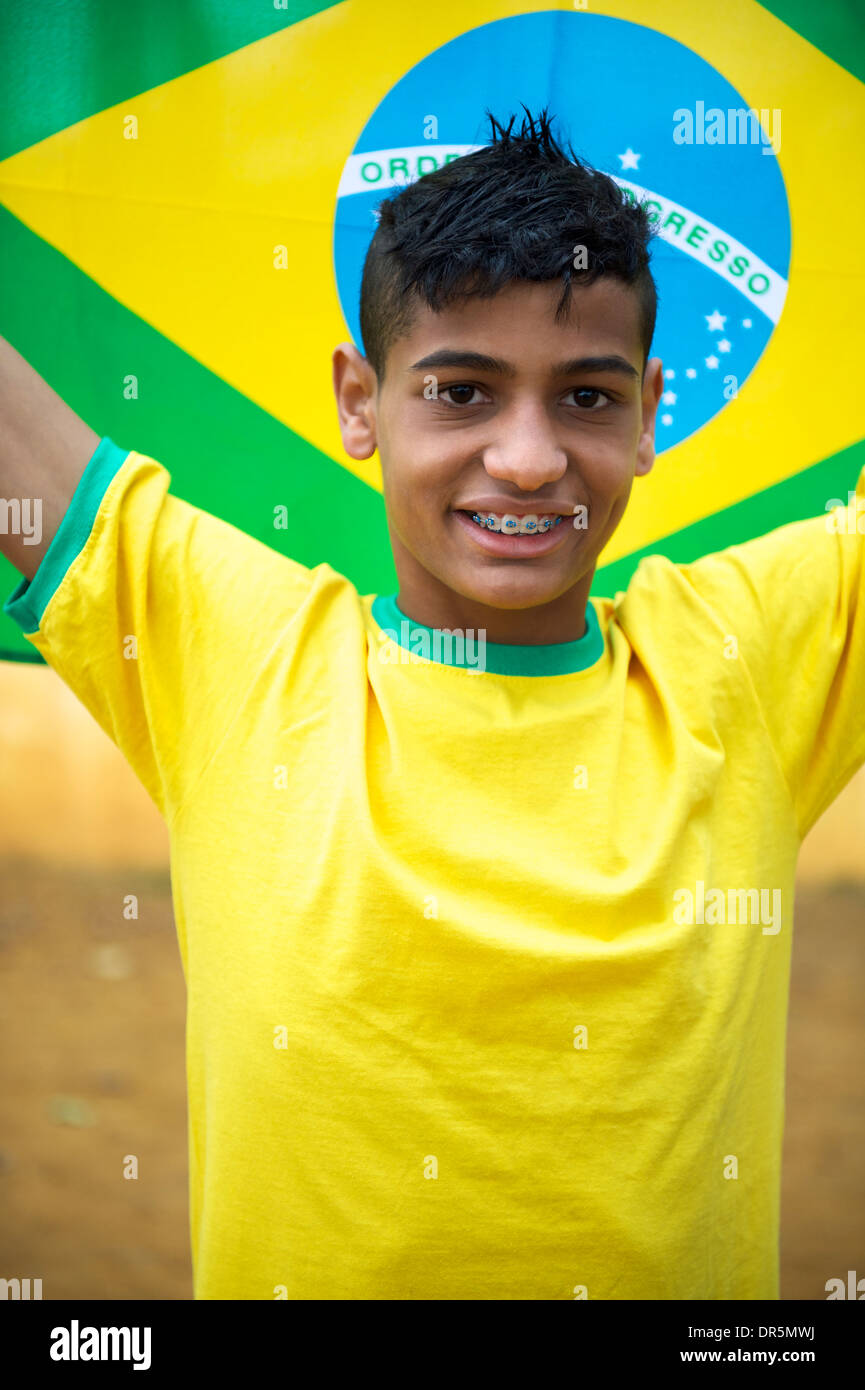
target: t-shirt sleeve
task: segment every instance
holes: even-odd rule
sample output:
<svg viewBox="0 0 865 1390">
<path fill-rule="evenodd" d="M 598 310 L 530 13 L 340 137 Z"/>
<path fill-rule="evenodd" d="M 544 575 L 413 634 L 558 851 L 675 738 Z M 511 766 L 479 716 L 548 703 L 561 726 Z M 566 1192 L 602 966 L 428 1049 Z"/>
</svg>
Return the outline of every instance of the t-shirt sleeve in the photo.
<svg viewBox="0 0 865 1390">
<path fill-rule="evenodd" d="M 788 524 L 749 542 L 733 546 L 680 568 L 687 582 L 724 620 L 729 634 L 737 640 L 794 803 L 800 833 L 803 837 L 865 761 L 865 468 L 849 501 L 831 498 L 824 513 L 811 519 Z"/>
<path fill-rule="evenodd" d="M 311 592 L 317 572 L 291 560 L 226 522 L 171 495 L 169 471 L 149 456 L 121 449 L 106 436 L 95 451 L 32 581 L 22 579 L 3 607 L 120 749 L 169 822 L 185 801 L 242 705 L 251 680 Z"/>
</svg>

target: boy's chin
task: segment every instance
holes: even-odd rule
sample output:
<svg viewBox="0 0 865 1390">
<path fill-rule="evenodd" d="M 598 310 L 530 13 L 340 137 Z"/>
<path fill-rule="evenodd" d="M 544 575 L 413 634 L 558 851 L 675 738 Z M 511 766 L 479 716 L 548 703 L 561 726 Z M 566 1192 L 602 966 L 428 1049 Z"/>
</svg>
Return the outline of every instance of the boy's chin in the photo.
<svg viewBox="0 0 865 1390">
<path fill-rule="evenodd" d="M 579 575 L 563 581 L 560 575 L 531 575 L 512 573 L 493 576 L 474 572 L 463 571 L 445 578 L 445 582 L 463 598 L 488 608 L 505 611 L 515 611 L 542 606 L 552 602 L 575 583 Z"/>
</svg>

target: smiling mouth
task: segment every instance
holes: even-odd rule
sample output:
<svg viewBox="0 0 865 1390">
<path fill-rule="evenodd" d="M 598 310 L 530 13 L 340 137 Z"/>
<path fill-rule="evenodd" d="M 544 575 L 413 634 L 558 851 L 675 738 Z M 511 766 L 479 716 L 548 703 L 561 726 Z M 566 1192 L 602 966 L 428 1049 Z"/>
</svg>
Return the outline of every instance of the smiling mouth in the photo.
<svg viewBox="0 0 865 1390">
<path fill-rule="evenodd" d="M 513 535 L 528 535 L 543 534 L 561 523 L 563 519 L 561 515 L 553 514 L 531 514 L 520 515 L 512 513 L 476 512 L 467 511 L 463 514 L 470 516 L 474 523 L 492 532 Z"/>
<path fill-rule="evenodd" d="M 498 529 L 489 526 L 489 517 L 494 514 L 454 509 L 453 515 L 457 523 L 477 547 L 489 554 L 514 558 L 527 558 L 544 555 L 561 546 L 568 533 L 568 529 L 562 529 L 560 524 L 565 518 L 559 514 L 538 517 L 533 514 L 521 517 L 505 513 L 501 519 L 505 524 L 510 520 L 518 524 L 529 523 L 525 532 L 502 524 Z M 537 525 L 533 528 L 531 523 L 545 521 L 546 525 Z"/>
</svg>

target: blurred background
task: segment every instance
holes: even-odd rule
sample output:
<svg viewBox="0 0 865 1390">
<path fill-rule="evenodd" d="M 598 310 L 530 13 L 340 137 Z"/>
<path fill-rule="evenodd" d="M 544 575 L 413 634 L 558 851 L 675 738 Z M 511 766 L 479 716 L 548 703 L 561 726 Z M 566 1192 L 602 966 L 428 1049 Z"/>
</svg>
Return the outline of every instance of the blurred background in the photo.
<svg viewBox="0 0 865 1390">
<path fill-rule="evenodd" d="M 595 595 L 623 590 L 643 554 L 661 552 L 680 564 L 847 500 L 865 463 L 862 137 L 865 132 L 865 14 L 858 0 L 726 0 L 722 9 L 676 0 L 512 4 L 483 0 L 407 12 L 397 1 L 85 0 L 3 0 L 0 28 L 0 331 L 98 433 L 160 460 L 172 474 L 172 491 L 311 566 L 325 559 L 366 593 L 395 591 L 377 457 L 359 464 L 342 453 L 329 375 L 332 347 L 350 338 L 362 349 L 357 312 L 361 268 L 380 200 L 391 189 L 487 141 L 486 107 L 500 118 L 547 105 L 579 153 L 657 210 L 653 266 L 661 299 L 654 351 L 666 365 L 655 470 L 640 482 L 592 585 Z M 45 1299 L 190 1299 L 184 1036 L 185 989 L 172 916 L 166 828 L 119 753 L 2 612 L 0 619 L 0 1276 L 42 1278 Z M 865 771 L 858 774 L 807 837 L 799 861 L 789 1030 L 782 1217 L 782 1299 L 824 1299 L 826 1279 L 865 1272 L 863 997 L 865 993 Z M 707 112 L 755 111 L 746 139 L 722 121 L 721 138 L 706 139 Z M 10 595 L 20 576 L 0 559 L 0 599 Z M 274 532 L 274 507 L 288 504 L 295 524 Z M 139 1180 L 123 1180 L 128 1155 L 138 1157 Z"/>
</svg>

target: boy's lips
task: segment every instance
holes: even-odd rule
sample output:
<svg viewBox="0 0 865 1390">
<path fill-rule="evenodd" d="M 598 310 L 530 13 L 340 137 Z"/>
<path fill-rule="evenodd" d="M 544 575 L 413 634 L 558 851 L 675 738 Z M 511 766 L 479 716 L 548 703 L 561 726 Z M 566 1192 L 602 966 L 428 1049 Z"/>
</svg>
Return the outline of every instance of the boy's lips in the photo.
<svg viewBox="0 0 865 1390">
<path fill-rule="evenodd" d="M 491 496 L 469 500 L 454 510 L 470 512 L 493 512 L 499 515 L 510 513 L 518 516 L 533 515 L 551 515 L 574 516 L 576 508 L 561 499 L 552 499 L 547 502 L 537 500 L 521 503 Z"/>
<path fill-rule="evenodd" d="M 504 557 L 529 558 L 547 554 L 562 544 L 570 529 L 563 523 L 545 532 L 530 534 L 511 534 L 490 531 L 474 522 L 469 513 L 455 509 L 453 513 L 457 523 L 483 551 Z M 533 514 L 528 509 L 509 508 L 515 516 Z M 538 506 L 537 515 L 544 514 Z M 493 507 L 480 509 L 494 511 Z"/>
</svg>

